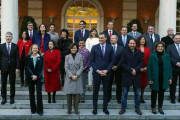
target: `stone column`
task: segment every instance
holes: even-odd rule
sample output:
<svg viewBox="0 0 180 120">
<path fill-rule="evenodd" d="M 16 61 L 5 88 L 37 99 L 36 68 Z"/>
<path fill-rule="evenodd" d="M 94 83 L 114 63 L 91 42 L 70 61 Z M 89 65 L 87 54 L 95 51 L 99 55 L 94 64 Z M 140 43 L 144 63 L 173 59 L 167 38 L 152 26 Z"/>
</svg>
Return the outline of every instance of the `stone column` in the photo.
<svg viewBox="0 0 180 120">
<path fill-rule="evenodd" d="M 16 43 L 17 43 L 19 37 L 18 34 L 19 28 L 18 23 L 19 19 L 18 14 L 18 0 L 1 0 L 1 43 L 4 43 L 5 41 L 5 35 L 7 31 L 8 33 L 8 31 L 13 33 L 13 42 Z"/>
<path fill-rule="evenodd" d="M 167 35 L 167 29 L 169 28 L 173 28 L 175 33 L 176 31 L 176 16 L 177 4 L 177 0 L 160 0 L 159 11 L 159 33 L 161 38 Z"/>
</svg>

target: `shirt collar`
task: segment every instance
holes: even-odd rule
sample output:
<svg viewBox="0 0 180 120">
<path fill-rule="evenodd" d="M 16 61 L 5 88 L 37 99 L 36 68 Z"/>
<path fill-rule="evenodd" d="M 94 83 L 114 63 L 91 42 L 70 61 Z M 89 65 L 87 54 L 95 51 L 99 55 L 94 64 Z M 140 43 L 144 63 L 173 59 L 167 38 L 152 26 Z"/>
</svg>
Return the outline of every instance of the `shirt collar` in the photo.
<svg viewBox="0 0 180 120">
<path fill-rule="evenodd" d="M 116 45 L 112 45 L 114 48 L 114 46 L 117 47 L 117 43 Z"/>
<path fill-rule="evenodd" d="M 138 33 L 137 32 L 136 30 L 135 32 L 133 31 L 131 32 L 134 34 Z"/>
<path fill-rule="evenodd" d="M 114 31 L 109 29 L 108 28 L 108 34 L 111 30 L 112 33 Z"/>
<path fill-rule="evenodd" d="M 7 43 L 6 41 L 6 45 L 10 44 L 11 46 L 12 42 L 8 43 Z"/>
<path fill-rule="evenodd" d="M 36 58 L 41 56 L 38 54 L 37 53 Z M 30 58 L 33 58 L 33 54 L 32 54 Z"/>
</svg>

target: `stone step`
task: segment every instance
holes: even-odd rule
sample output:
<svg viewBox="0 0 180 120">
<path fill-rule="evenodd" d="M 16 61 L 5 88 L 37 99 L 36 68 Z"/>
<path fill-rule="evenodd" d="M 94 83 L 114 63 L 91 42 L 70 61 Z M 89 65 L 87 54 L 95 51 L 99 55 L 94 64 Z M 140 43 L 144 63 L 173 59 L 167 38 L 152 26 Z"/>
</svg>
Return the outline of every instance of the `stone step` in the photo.
<svg viewBox="0 0 180 120">
<path fill-rule="evenodd" d="M 118 119 L 127 120 L 131 120 L 129 119 L 138 120 L 155 120 L 159 119 L 166 120 L 179 120 L 180 116 L 180 110 L 164 110 L 165 114 L 163 115 L 159 114 L 159 113 L 155 115 L 151 113 L 151 110 L 142 110 L 143 115 L 138 115 L 131 109 L 127 109 L 125 114 L 123 115 L 119 115 L 119 110 L 117 109 L 109 109 L 110 115 L 105 115 L 102 111 L 102 109 L 98 109 L 98 113 L 97 115 L 93 115 L 91 109 L 79 109 L 80 114 L 78 115 L 74 114 L 74 112 L 73 110 L 71 115 L 69 115 L 67 114 L 67 110 L 65 109 L 44 109 L 44 113 L 43 116 L 39 116 L 38 114 L 31 114 L 30 109 L 1 109 L 0 115 L 0 119 L 19 119 L 23 120 L 28 119 L 37 120 L 42 119 L 55 120 L 53 119 L 64 120 L 68 119 L 71 120 L 111 120 L 120 120 Z"/>
<path fill-rule="evenodd" d="M 15 99 L 18 100 L 28 100 L 29 98 L 29 92 L 27 91 L 16 91 Z M 66 99 L 66 95 L 62 92 L 64 91 L 58 91 L 56 96 L 57 100 L 64 100 Z M 92 100 L 92 91 L 87 91 L 86 94 L 86 100 Z M 150 98 L 151 92 L 145 92 L 144 95 L 144 99 L 146 100 L 150 100 Z M 129 92 L 128 98 L 129 100 L 133 100 L 134 98 L 134 94 L 133 92 Z M 165 98 L 165 100 L 169 100 L 170 99 L 169 94 L 169 92 L 165 92 L 164 100 Z M 47 100 L 47 96 L 48 97 L 46 92 L 44 91 L 42 91 L 44 101 L 45 100 Z M 99 97 L 99 100 L 102 100 L 103 98 L 103 93 L 101 90 L 99 93 L 98 99 Z M 116 92 L 113 91 L 112 94 L 112 100 L 116 100 Z M 10 94 L 8 90 L 7 95 L 7 97 L 8 99 Z M 178 96 L 178 92 L 176 92 L 176 96 Z M 1 96 L 0 99 L 2 99 Z"/>
<path fill-rule="evenodd" d="M 30 101 L 28 100 L 15 100 L 15 102 L 14 104 L 10 104 L 9 101 L 9 99 L 5 105 L 0 105 L 0 109 L 30 109 Z M 67 101 L 65 100 L 56 100 L 56 103 L 48 103 L 47 100 L 43 100 L 43 108 L 46 109 L 67 109 Z M 176 104 L 171 104 L 169 100 L 164 100 L 163 107 L 164 110 L 179 110 L 180 108 L 180 103 L 177 102 Z M 79 105 L 79 109 L 93 109 L 92 102 L 92 100 L 86 100 L 86 102 L 84 103 L 80 103 Z M 108 109 L 119 109 L 121 108 L 121 104 L 119 104 L 115 101 L 117 100 L 114 100 L 110 101 L 108 105 Z M 141 110 L 150 110 L 151 108 L 151 102 L 150 100 L 146 100 L 146 103 L 142 103 L 140 106 Z M 134 109 L 134 100 L 128 100 L 127 103 L 127 109 Z M 101 109 L 103 108 L 103 100 L 99 100 L 98 103 L 98 108 Z"/>
</svg>

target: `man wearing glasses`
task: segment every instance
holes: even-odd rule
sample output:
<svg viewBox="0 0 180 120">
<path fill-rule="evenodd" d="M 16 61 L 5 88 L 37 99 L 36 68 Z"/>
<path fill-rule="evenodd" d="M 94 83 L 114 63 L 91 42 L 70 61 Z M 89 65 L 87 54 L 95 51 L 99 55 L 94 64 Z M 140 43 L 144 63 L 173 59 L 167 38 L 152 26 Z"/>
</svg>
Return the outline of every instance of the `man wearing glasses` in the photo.
<svg viewBox="0 0 180 120">
<path fill-rule="evenodd" d="M 33 29 L 34 27 L 33 23 L 30 21 L 27 23 L 27 26 L 28 30 L 26 30 L 26 35 L 28 40 L 32 40 L 33 45 L 34 44 L 36 35 L 38 34 L 38 31 Z"/>
</svg>

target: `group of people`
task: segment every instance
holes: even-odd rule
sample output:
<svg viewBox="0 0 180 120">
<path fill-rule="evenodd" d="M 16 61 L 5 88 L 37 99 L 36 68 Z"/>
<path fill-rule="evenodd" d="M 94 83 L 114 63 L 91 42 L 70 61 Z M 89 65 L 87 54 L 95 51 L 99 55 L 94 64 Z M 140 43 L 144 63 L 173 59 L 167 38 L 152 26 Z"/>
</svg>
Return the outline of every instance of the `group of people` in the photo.
<svg viewBox="0 0 180 120">
<path fill-rule="evenodd" d="M 119 114 L 123 115 L 126 111 L 127 105 L 127 100 L 129 89 L 132 85 L 134 90 L 135 112 L 141 116 L 140 103 L 145 103 L 144 97 L 144 92 L 147 85 L 150 84 L 151 92 L 151 101 L 152 113 L 156 114 L 156 107 L 157 93 L 158 95 L 158 111 L 162 114 L 164 114 L 162 107 L 163 107 L 164 93 L 170 86 L 170 91 L 171 103 L 175 104 L 175 98 L 177 79 L 180 74 L 180 35 L 174 35 L 174 32 L 172 28 L 167 29 L 168 35 L 160 40 L 159 34 L 155 34 L 154 26 L 150 25 L 149 26 L 146 34 L 137 33 L 137 24 L 133 23 L 131 32 L 127 33 L 127 27 L 123 26 L 121 29 L 121 35 L 118 36 L 117 32 L 113 30 L 113 22 L 108 22 L 108 29 L 98 34 L 97 30 L 93 27 L 90 31 L 85 28 L 86 22 L 82 20 L 79 24 L 81 28 L 74 34 L 74 43 L 69 37 L 68 29 L 61 29 L 61 39 L 55 29 L 55 24 L 50 24 L 48 33 L 46 27 L 43 23 L 39 27 L 39 31 L 34 30 L 32 21 L 27 23 L 27 30 L 22 33 L 22 38 L 18 40 L 17 45 L 12 42 L 13 36 L 12 32 L 7 32 L 5 38 L 7 42 L 0 45 L 0 62 L 1 84 L 1 92 L 2 100 L 1 104 L 5 104 L 7 101 L 7 92 L 6 90 L 8 74 L 9 75 L 10 87 L 10 104 L 14 104 L 16 74 L 20 71 L 21 83 L 21 87 L 28 85 L 29 89 L 30 105 L 32 114 L 37 113 L 43 116 L 42 88 L 42 84 L 45 83 L 45 90 L 48 94 L 48 103 L 56 103 L 56 92 L 61 90 L 61 86 L 64 86 L 63 91 L 67 97 L 67 113 L 71 115 L 72 107 L 72 101 L 74 98 L 74 108 L 75 114 L 79 114 L 78 107 L 79 102 L 85 103 L 86 85 L 89 87 L 93 86 L 93 109 L 92 113 L 96 116 L 98 107 L 98 95 L 101 82 L 103 85 L 103 112 L 108 115 L 108 104 L 111 100 L 112 86 L 114 79 L 116 86 L 116 95 L 117 103 L 122 105 Z M 35 87 L 36 85 L 37 99 L 37 107 L 35 100 Z M 25 71 L 25 78 L 24 75 L 24 69 Z M 52 94 L 52 101 L 51 98 L 51 92 Z M 180 97 L 178 101 L 180 102 Z"/>
</svg>

